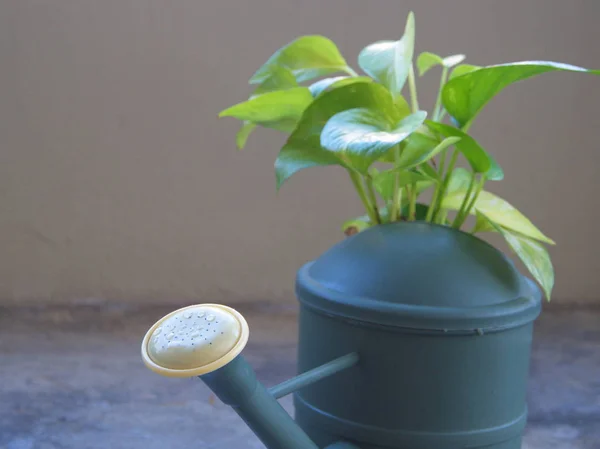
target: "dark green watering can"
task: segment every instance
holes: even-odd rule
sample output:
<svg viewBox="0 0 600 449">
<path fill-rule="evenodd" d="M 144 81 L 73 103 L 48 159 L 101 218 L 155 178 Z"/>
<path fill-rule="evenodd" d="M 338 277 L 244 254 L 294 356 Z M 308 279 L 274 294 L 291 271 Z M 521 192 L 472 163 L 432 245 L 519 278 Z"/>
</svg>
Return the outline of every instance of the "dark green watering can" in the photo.
<svg viewBox="0 0 600 449">
<path fill-rule="evenodd" d="M 477 237 L 447 227 L 415 222 L 376 226 L 340 242 L 315 261 L 305 265 L 298 273 L 296 288 L 301 305 L 298 364 L 301 375 L 267 390 L 240 354 L 248 339 L 248 327 L 242 315 L 227 306 L 207 304 L 177 310 L 158 321 L 147 333 L 141 346 L 145 365 L 162 375 L 177 377 L 199 376 L 225 404 L 230 404 L 269 449 L 519 449 L 527 415 L 526 392 L 533 324 L 541 309 L 541 295 L 534 283 L 522 276 L 503 254 Z M 276 400 L 292 392 L 295 396 L 296 421 L 292 420 Z"/>
</svg>

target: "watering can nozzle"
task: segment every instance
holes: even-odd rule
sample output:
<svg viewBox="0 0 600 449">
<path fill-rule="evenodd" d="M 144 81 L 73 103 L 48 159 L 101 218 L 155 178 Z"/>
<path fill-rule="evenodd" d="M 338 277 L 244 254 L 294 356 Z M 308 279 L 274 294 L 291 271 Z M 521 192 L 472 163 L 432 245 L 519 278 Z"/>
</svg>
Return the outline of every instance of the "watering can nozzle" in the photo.
<svg viewBox="0 0 600 449">
<path fill-rule="evenodd" d="M 258 381 L 252 368 L 240 354 L 248 341 L 249 329 L 245 319 L 240 313 L 230 307 L 214 304 L 203 304 L 186 307 L 175 311 L 162 318 L 149 329 L 142 342 L 142 358 L 147 367 L 156 373 L 169 377 L 198 377 L 226 404 L 230 405 L 265 445 L 269 449 L 319 449 L 316 445 L 279 404 L 277 398 L 289 393 L 356 364 L 358 360 L 358 354 L 348 354 L 268 390 Z M 346 443 L 336 443 L 326 449 L 358 449 Z"/>
<path fill-rule="evenodd" d="M 202 304 L 187 307 L 177 310 L 165 316 L 151 327 L 144 338 L 142 345 L 142 358 L 147 367 L 156 373 L 169 377 L 188 377 L 201 376 L 222 368 L 238 356 L 246 345 L 249 335 L 249 329 L 246 321 L 240 313 L 230 307 L 214 304 Z"/>
</svg>

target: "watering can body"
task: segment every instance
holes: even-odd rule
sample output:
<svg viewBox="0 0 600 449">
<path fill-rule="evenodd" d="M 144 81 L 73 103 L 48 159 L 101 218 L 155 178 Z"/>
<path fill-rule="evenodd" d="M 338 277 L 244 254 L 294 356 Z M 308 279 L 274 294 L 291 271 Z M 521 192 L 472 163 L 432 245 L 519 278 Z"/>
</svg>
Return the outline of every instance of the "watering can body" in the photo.
<svg viewBox="0 0 600 449">
<path fill-rule="evenodd" d="M 485 242 L 470 235 L 444 227 L 415 223 L 402 223 L 370 229 L 338 244 L 314 262 L 305 265 L 298 273 L 296 289 L 300 302 L 298 366 L 300 373 L 353 350 L 361 357 L 356 366 L 295 393 L 296 421 L 320 448 L 344 437 L 364 449 L 454 449 L 462 448 L 519 449 L 527 415 L 526 393 L 533 324 L 541 309 L 541 294 L 532 282 L 522 276 L 505 256 Z"/>
<path fill-rule="evenodd" d="M 397 223 L 370 228 L 339 243 L 298 271 L 296 290 L 300 302 L 298 362 L 299 375 L 270 389 L 263 387 L 241 354 L 249 338 L 249 328 L 242 314 L 224 305 L 206 304 L 187 307 L 168 314 L 152 326 L 142 341 L 142 359 L 151 370 L 169 377 L 199 377 L 243 419 L 269 449 L 519 449 L 527 415 L 526 392 L 533 324 L 541 309 L 541 294 L 532 282 L 521 275 L 504 255 L 477 237 L 446 227 L 422 223 Z M 283 409 L 276 399 L 294 392 L 296 422 Z"/>
</svg>

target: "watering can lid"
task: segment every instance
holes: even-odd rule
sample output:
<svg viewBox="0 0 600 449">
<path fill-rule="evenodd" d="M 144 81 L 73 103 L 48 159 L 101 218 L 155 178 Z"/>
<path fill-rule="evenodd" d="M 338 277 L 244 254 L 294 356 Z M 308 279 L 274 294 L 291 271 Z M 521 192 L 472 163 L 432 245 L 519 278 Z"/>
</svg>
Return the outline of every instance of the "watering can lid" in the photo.
<svg viewBox="0 0 600 449">
<path fill-rule="evenodd" d="M 541 293 L 534 283 L 519 273 L 515 266 L 503 253 L 477 237 L 445 226 L 414 222 L 400 222 L 370 228 L 338 243 L 316 260 L 305 265 L 298 273 L 296 287 L 301 303 L 327 314 L 378 325 L 444 331 L 468 331 L 512 327 L 533 321 L 539 314 L 541 307 Z"/>
</svg>

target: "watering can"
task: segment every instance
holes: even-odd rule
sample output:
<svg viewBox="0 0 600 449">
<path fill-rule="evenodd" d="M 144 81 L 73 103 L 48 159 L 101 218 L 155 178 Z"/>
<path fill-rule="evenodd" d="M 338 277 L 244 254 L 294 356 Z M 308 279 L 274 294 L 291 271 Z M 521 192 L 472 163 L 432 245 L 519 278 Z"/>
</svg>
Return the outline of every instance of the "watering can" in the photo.
<svg viewBox="0 0 600 449">
<path fill-rule="evenodd" d="M 506 256 L 482 240 L 452 228 L 422 223 L 396 223 L 370 228 L 335 245 L 316 260 L 306 264 L 297 272 L 296 291 L 300 301 L 298 363 L 299 375 L 270 389 L 262 385 L 241 353 L 249 338 L 249 328 L 243 316 L 231 307 L 215 304 L 194 305 L 172 312 L 153 325 L 144 337 L 141 354 L 148 369 L 169 377 L 198 377 L 226 404 L 230 405 L 269 449 L 520 449 L 527 417 L 526 394 L 533 324 L 541 309 L 541 293 L 531 280 L 521 275 Z M 294 393 L 295 421 L 279 404 L 276 399 Z"/>
</svg>

